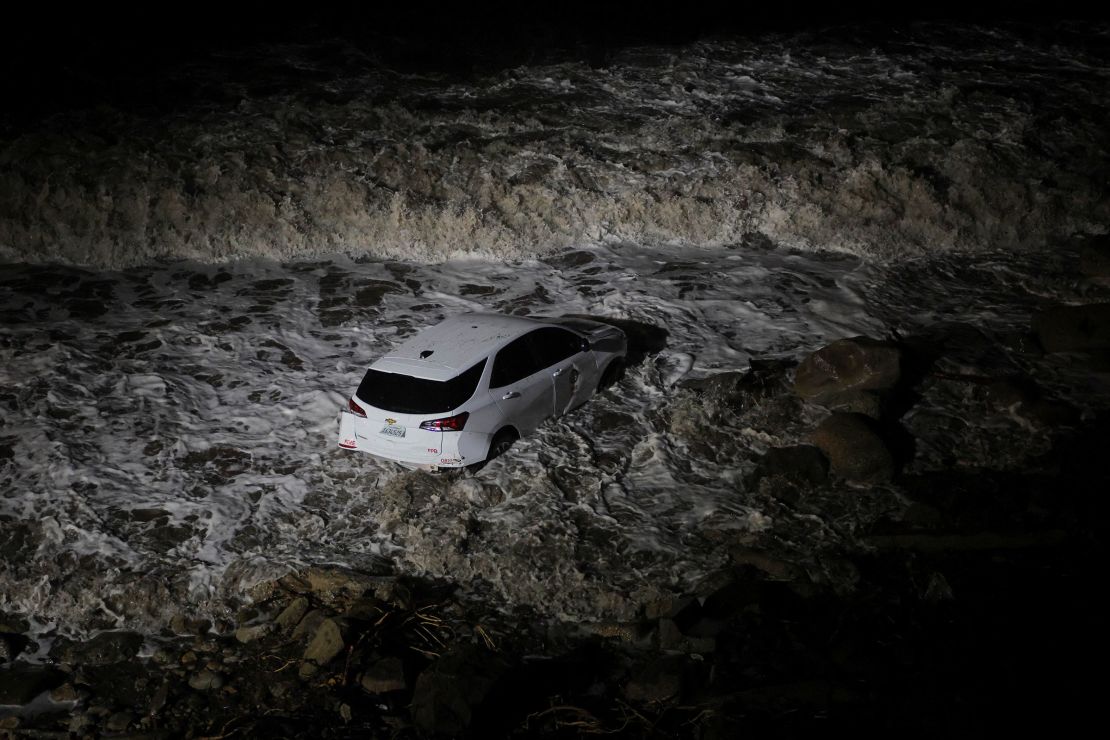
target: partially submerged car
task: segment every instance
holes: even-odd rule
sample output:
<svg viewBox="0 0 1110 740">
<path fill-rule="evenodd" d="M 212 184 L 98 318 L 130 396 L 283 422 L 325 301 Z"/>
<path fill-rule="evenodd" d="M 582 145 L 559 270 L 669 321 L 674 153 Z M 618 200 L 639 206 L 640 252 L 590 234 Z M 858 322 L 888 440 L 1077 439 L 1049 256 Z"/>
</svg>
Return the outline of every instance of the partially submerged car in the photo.
<svg viewBox="0 0 1110 740">
<path fill-rule="evenodd" d="M 626 335 L 615 326 L 580 318 L 536 318 L 474 313 L 452 317 L 415 335 L 371 365 L 340 419 L 338 443 L 341 448 L 361 451 L 414 468 L 457 468 L 479 464 L 504 452 L 517 439 L 534 431 L 544 420 L 567 413 L 620 376 L 627 351 Z"/>
</svg>

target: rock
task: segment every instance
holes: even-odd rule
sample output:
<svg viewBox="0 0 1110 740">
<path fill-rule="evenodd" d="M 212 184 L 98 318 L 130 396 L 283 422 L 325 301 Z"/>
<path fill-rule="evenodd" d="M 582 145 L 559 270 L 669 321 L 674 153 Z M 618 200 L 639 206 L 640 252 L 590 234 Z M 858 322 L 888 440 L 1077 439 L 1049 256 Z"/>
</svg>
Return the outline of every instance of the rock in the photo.
<svg viewBox="0 0 1110 740">
<path fill-rule="evenodd" d="M 105 723 L 105 729 L 111 732 L 121 732 L 127 729 L 133 719 L 133 715 L 123 711 L 112 714 Z"/>
<path fill-rule="evenodd" d="M 117 632 L 104 632 L 87 641 L 79 643 L 72 643 L 68 641 L 60 641 L 50 652 L 51 656 L 63 663 L 79 665 L 105 665 L 129 660 L 136 655 L 143 642 L 142 636 L 133 632 L 119 631 Z"/>
<path fill-rule="evenodd" d="M 901 378 L 902 351 L 892 343 L 879 341 L 864 337 L 837 340 L 808 356 L 799 366 L 795 375 L 794 390 L 799 397 L 819 403 L 848 391 L 878 391 L 893 389 Z"/>
<path fill-rule="evenodd" d="M 300 622 L 308 610 L 309 604 L 308 600 L 304 597 L 297 597 L 275 618 L 274 622 L 279 629 L 285 631 L 289 631 L 295 628 Z"/>
<path fill-rule="evenodd" d="M 380 660 L 369 667 L 360 678 L 361 687 L 370 694 L 378 694 L 403 690 L 408 687 L 405 678 L 403 662 L 399 658 L 393 657 L 388 657 Z"/>
<path fill-rule="evenodd" d="M 414 724 L 421 731 L 430 734 L 458 735 L 470 725 L 475 711 L 508 668 L 501 656 L 472 645 L 465 645 L 436 660 L 417 677 L 410 707 Z"/>
<path fill-rule="evenodd" d="M 865 390 L 849 390 L 830 394 L 821 398 L 820 404 L 831 410 L 863 414 L 871 418 L 878 420 L 882 418 L 887 405 L 885 396 L 878 392 Z"/>
<path fill-rule="evenodd" d="M 280 579 L 280 584 L 288 590 L 303 594 L 312 593 L 320 602 L 333 607 L 367 593 L 388 587 L 395 579 L 389 575 L 392 567 L 383 559 L 381 565 L 381 573 L 369 573 L 338 567 L 311 566 L 295 574 L 291 574 Z"/>
<path fill-rule="evenodd" d="M 772 448 L 761 458 L 749 480 L 749 485 L 755 486 L 763 478 L 776 476 L 785 478 L 796 483 L 809 486 L 819 486 L 827 480 L 829 463 L 824 454 L 816 447 L 809 444 L 782 448 Z"/>
<path fill-rule="evenodd" d="M 293 639 L 299 639 L 310 635 L 314 635 L 317 629 L 327 616 L 322 610 L 311 610 L 300 621 L 297 625 L 292 634 Z"/>
<path fill-rule="evenodd" d="M 875 430 L 872 421 L 864 415 L 839 412 L 835 412 L 818 426 L 812 435 L 812 441 L 828 457 L 832 473 L 850 480 L 864 482 L 878 482 L 891 479 L 894 472 L 894 459 L 886 444 Z"/>
<path fill-rule="evenodd" d="M 274 630 L 274 624 L 267 622 L 253 625 L 245 625 L 238 628 L 235 633 L 235 637 L 238 642 L 245 644 L 250 643 L 267 635 Z"/>
<path fill-rule="evenodd" d="M 66 681 L 67 675 L 63 672 L 52 667 L 22 664 L 18 663 L 9 668 L 0 669 L 0 705 L 20 705 L 27 704 L 42 692 L 54 689 Z"/>
<path fill-rule="evenodd" d="M 1048 309 L 1035 315 L 1033 321 L 1033 328 L 1044 350 L 1049 353 L 1110 349 L 1110 303 L 1073 306 L 1060 306 Z"/>
<path fill-rule="evenodd" d="M 79 694 L 72 683 L 66 682 L 52 690 L 50 694 L 52 700 L 56 702 L 70 702 L 75 701 L 79 698 Z"/>
<path fill-rule="evenodd" d="M 1080 249 L 1080 271 L 1085 275 L 1091 277 L 1110 277 L 1110 235 L 1105 234 L 1089 238 Z"/>
<path fill-rule="evenodd" d="M 21 723 L 21 718 L 17 716 L 7 716 L 9 717 L 0 718 L 0 730 L 13 730 L 18 728 Z"/>
<path fill-rule="evenodd" d="M 1035 384 L 1027 379 L 1020 377 L 1008 377 L 990 381 L 984 386 L 984 399 L 993 407 L 998 410 L 1008 410 L 1019 404 L 1031 402 L 1039 396 L 1039 392 Z"/>
<path fill-rule="evenodd" d="M 206 633 L 210 630 L 212 625 L 210 620 L 204 619 L 191 619 L 179 614 L 178 614 L 171 618 L 170 624 L 170 628 L 173 633 L 179 635 L 202 635 Z"/>
<path fill-rule="evenodd" d="M 680 660 L 669 658 L 662 658 L 637 668 L 622 688 L 622 692 L 629 701 L 640 703 L 660 703 L 676 697 L 680 692 L 682 684 L 682 664 Z"/>
<path fill-rule="evenodd" d="M 305 651 L 299 673 L 302 678 L 306 679 L 315 674 L 319 667 L 323 667 L 338 655 L 344 649 L 346 625 L 343 621 L 329 618 L 324 620 L 317 629 L 311 641 Z"/>
<path fill-rule="evenodd" d="M 222 687 L 224 682 L 223 678 L 220 674 L 207 669 L 203 669 L 189 678 L 189 686 L 198 691 L 216 690 Z"/>
</svg>

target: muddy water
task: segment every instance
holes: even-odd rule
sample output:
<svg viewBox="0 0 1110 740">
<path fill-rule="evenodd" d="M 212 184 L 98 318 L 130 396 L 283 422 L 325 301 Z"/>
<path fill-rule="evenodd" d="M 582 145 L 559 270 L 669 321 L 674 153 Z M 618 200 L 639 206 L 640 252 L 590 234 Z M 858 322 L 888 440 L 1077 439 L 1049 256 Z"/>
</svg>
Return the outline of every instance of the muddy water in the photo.
<svg viewBox="0 0 1110 740">
<path fill-rule="evenodd" d="M 949 377 L 1034 373 L 1048 392 L 1083 409 L 1096 408 L 1107 392 L 1087 370 L 1022 349 L 1031 311 L 1048 300 L 1094 299 L 1107 291 L 1075 281 L 1068 256 L 1000 255 L 870 266 L 853 257 L 775 249 L 657 249 L 629 246 L 571 250 L 541 261 L 494 262 L 462 258 L 437 265 L 340 258 L 294 263 L 246 261 L 217 266 L 183 262 L 111 272 L 23 265 L 3 267 L 0 344 L 0 520 L 3 524 L 0 608 L 34 616 L 40 630 L 79 633 L 95 628 L 156 626 L 178 611 L 218 617 L 231 611 L 255 583 L 308 563 L 338 563 L 376 571 L 429 575 L 446 579 L 507 608 L 526 607 L 553 618 L 627 619 L 658 595 L 686 589 L 725 562 L 730 546 L 757 545 L 807 564 L 813 578 L 847 586 L 854 577 L 828 555 L 862 528 L 905 507 L 897 486 L 860 490 L 840 485 L 802 496 L 754 485 L 748 477 L 767 448 L 801 442 L 824 412 L 798 402 L 788 391 L 792 362 L 831 339 L 854 334 L 946 337 L 935 367 Z M 633 338 L 635 363 L 620 384 L 525 440 L 481 471 L 459 476 L 414 472 L 334 447 L 338 413 L 370 361 L 420 328 L 467 309 L 542 315 L 578 313 L 624 320 Z M 917 442 L 909 473 L 987 464 L 1020 470 L 1049 446 L 1049 433 L 1006 411 L 992 412 L 977 385 L 957 380 L 931 380 L 903 424 Z M 763 391 L 731 396 L 693 393 L 683 382 L 723 372 L 746 371 L 753 360 Z"/>
</svg>

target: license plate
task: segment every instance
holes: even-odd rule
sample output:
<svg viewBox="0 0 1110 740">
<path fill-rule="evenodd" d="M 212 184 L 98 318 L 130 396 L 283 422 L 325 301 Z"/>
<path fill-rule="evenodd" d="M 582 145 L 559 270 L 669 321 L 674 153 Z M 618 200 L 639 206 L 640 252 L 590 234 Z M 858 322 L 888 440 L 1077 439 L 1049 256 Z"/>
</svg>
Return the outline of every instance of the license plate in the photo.
<svg viewBox="0 0 1110 740">
<path fill-rule="evenodd" d="M 392 425 L 387 425 L 382 428 L 380 433 L 384 435 L 400 438 L 405 437 L 406 432 L 406 428 L 402 426 Z"/>
</svg>

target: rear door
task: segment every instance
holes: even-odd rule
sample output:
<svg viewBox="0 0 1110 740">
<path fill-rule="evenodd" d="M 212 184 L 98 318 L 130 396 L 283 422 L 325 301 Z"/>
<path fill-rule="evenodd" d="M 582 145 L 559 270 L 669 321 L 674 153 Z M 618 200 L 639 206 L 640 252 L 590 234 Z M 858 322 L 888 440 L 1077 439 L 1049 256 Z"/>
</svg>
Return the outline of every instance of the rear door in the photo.
<svg viewBox="0 0 1110 740">
<path fill-rule="evenodd" d="M 593 361 L 591 356 L 584 352 L 585 340 L 575 333 L 559 327 L 547 327 L 531 332 L 527 337 L 538 362 L 552 379 L 554 398 L 553 414 L 558 417 L 583 401 L 588 394 L 584 380 L 589 374 L 584 363 Z"/>
<path fill-rule="evenodd" d="M 505 421 L 515 426 L 522 435 L 535 430 L 543 420 L 552 415 L 554 407 L 553 384 L 549 374 L 533 351 L 532 345 L 529 341 L 530 334 L 518 338 L 498 352 L 495 358 L 490 380 L 490 393 L 491 397 L 505 417 Z"/>
</svg>

